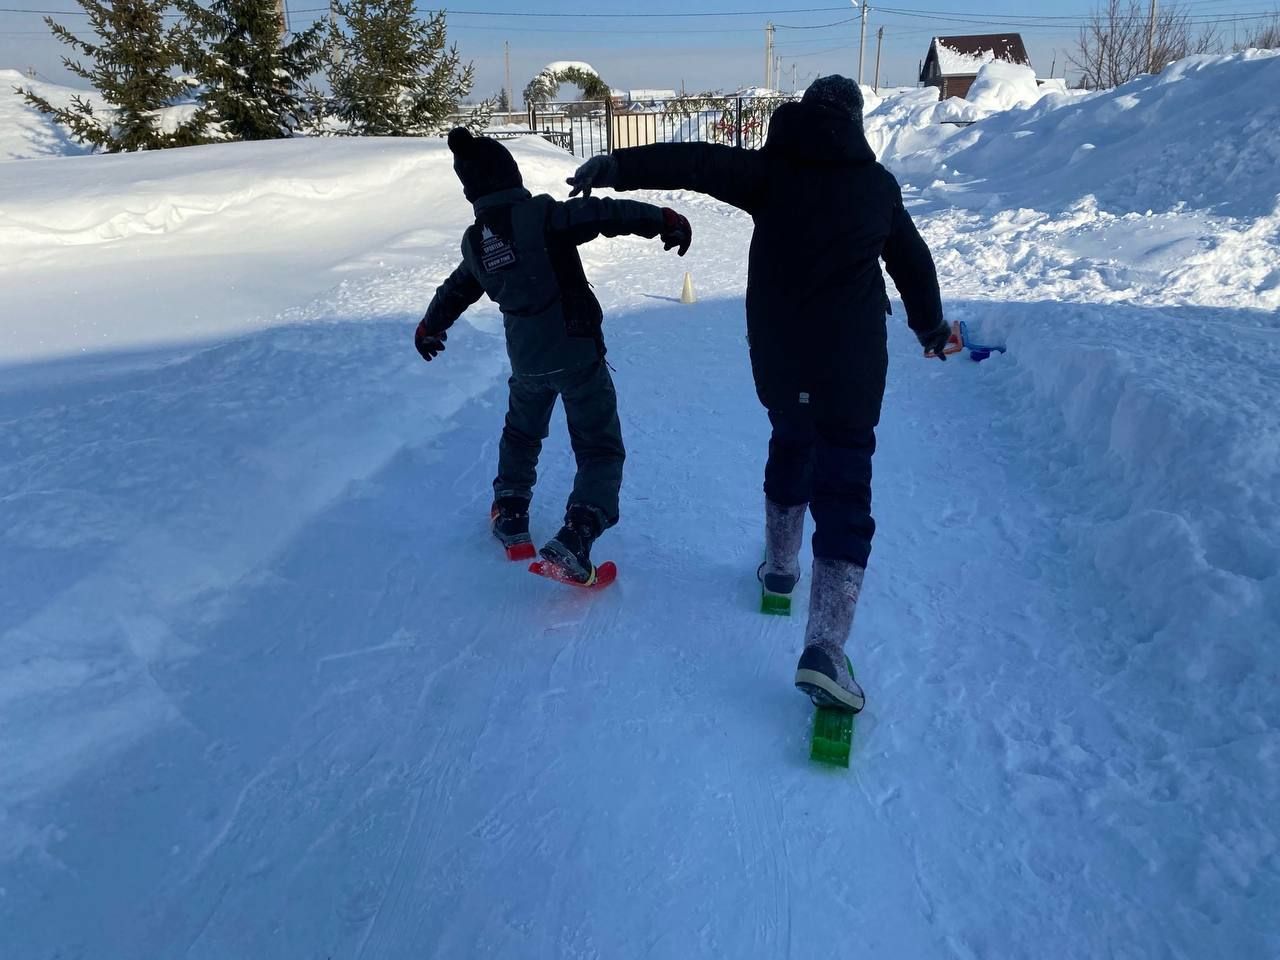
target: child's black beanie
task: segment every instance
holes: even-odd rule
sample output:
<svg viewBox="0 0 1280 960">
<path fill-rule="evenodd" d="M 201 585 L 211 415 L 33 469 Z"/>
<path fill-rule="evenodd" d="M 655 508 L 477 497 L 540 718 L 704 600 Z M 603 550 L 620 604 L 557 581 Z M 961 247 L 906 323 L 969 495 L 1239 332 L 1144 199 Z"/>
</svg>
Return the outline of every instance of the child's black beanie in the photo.
<svg viewBox="0 0 1280 960">
<path fill-rule="evenodd" d="M 467 129 L 459 127 L 451 131 L 448 136 L 448 144 L 454 158 L 454 170 L 462 184 L 466 199 L 471 202 L 489 194 L 523 186 L 522 178 L 516 162 L 508 150 L 498 141 L 484 137 L 475 137 Z"/>
</svg>

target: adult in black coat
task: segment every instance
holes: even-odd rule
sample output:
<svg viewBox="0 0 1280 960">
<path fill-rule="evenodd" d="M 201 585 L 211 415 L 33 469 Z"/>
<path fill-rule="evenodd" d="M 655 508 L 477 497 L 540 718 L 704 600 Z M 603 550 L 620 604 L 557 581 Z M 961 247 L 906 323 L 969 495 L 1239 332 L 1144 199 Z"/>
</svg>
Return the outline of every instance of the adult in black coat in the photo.
<svg viewBox="0 0 1280 960">
<path fill-rule="evenodd" d="M 871 510 L 871 465 L 887 370 L 886 321 L 890 305 L 879 262 L 882 257 L 905 304 L 908 321 L 928 355 L 943 358 L 951 327 L 944 321 L 934 262 L 904 205 L 897 180 L 876 161 L 862 128 L 862 94 L 854 81 L 834 75 L 815 82 L 798 103 L 784 104 L 774 113 L 764 148 L 752 150 L 707 144 L 662 144 L 623 150 L 586 162 L 569 181 L 576 193 L 603 186 L 615 189 L 688 189 L 709 194 L 752 215 L 755 226 L 750 249 L 746 304 L 750 354 L 757 392 L 773 426 L 766 469 L 766 559 L 759 573 L 768 593 L 790 594 L 797 580 L 805 509 L 815 520 L 810 615 L 795 684 L 819 703 L 859 711 L 865 701 L 844 654 L 875 531 Z"/>
</svg>

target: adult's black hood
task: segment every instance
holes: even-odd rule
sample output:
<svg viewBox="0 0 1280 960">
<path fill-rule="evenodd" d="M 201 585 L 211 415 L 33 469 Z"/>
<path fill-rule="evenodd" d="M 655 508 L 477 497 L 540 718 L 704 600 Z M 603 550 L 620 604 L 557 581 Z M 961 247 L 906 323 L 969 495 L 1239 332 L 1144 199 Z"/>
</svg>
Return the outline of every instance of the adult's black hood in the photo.
<svg viewBox="0 0 1280 960">
<path fill-rule="evenodd" d="M 777 108 L 772 117 L 765 145 L 767 151 L 783 155 L 803 166 L 836 166 L 873 162 L 875 157 L 862 129 L 861 117 L 851 116 L 848 112 L 821 102 L 789 102 Z"/>
</svg>

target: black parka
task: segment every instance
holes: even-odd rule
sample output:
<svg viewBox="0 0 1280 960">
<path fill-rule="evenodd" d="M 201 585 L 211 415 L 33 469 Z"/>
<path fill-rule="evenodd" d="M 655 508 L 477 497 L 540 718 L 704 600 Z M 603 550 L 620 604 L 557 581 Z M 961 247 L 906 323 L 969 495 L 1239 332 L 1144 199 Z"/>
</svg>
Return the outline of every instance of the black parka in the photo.
<svg viewBox="0 0 1280 960">
<path fill-rule="evenodd" d="M 633 201 L 607 198 L 580 198 L 562 202 L 545 195 L 534 196 L 521 187 L 481 196 L 475 203 L 476 222 L 463 234 L 461 263 L 439 288 L 424 317 L 430 333 L 445 332 L 469 306 L 486 293 L 502 310 L 512 371 L 515 376 L 543 376 L 582 368 L 600 359 L 605 351 L 601 328 L 602 312 L 583 270 L 577 246 L 600 236 L 636 235 L 653 238 L 663 230 L 663 213 L 659 207 Z"/>
<path fill-rule="evenodd" d="M 905 304 L 910 326 L 919 333 L 931 332 L 944 322 L 934 262 L 904 206 L 897 180 L 876 161 L 858 122 L 840 111 L 819 104 L 789 103 L 774 112 L 765 146 L 757 151 L 709 144 L 662 144 L 616 151 L 616 189 L 689 189 L 708 194 L 749 213 L 756 223 L 750 249 L 746 304 L 751 360 L 759 399 L 769 410 L 810 412 L 817 418 L 861 427 L 878 424 L 887 364 L 885 316 L 890 308 L 879 260 L 882 256 Z"/>
</svg>

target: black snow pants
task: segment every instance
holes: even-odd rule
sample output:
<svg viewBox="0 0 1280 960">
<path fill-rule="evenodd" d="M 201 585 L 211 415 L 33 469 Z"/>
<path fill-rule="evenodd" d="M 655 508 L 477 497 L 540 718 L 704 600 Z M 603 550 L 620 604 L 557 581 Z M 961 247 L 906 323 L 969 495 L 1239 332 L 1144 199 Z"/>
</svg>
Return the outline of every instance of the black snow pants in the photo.
<svg viewBox="0 0 1280 960">
<path fill-rule="evenodd" d="M 498 473 L 493 485 L 496 497 L 513 496 L 531 500 L 537 475 L 536 469 L 557 397 L 561 397 L 578 472 L 566 508 L 580 505 L 595 509 L 604 527 L 615 525 L 619 516 L 619 497 L 625 456 L 614 385 L 606 364 L 601 360 L 580 369 L 547 375 L 509 378 L 510 406 L 499 446 Z"/>
<path fill-rule="evenodd" d="M 810 419 L 807 415 L 770 411 L 768 416 L 773 427 L 765 473 L 765 497 L 782 507 L 808 504 L 816 526 L 812 543 L 814 558 L 850 561 L 866 567 L 876 526 L 871 513 L 872 459 L 876 445 L 874 429 Z"/>
</svg>

